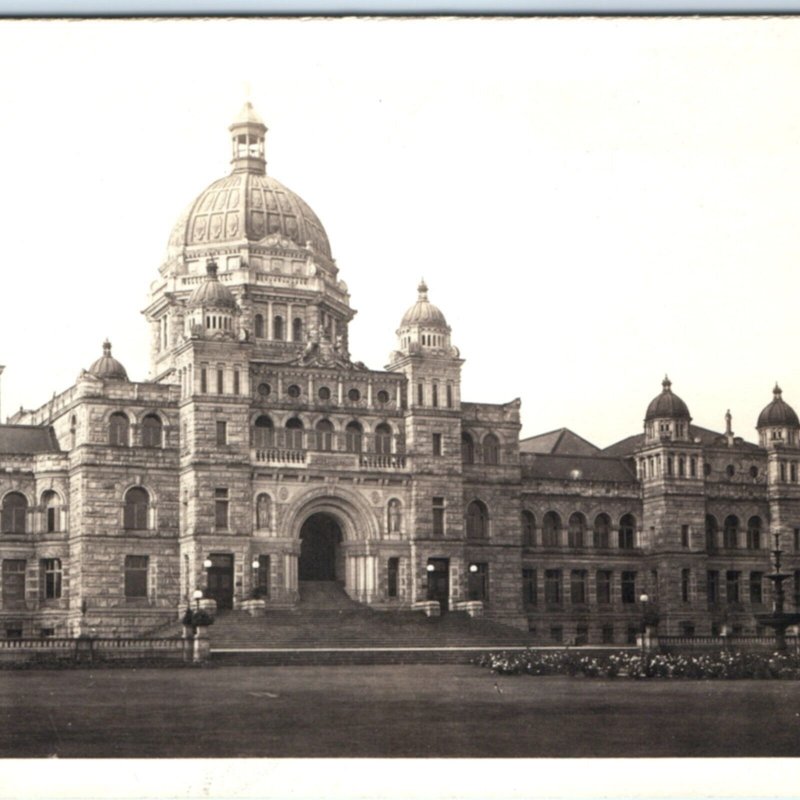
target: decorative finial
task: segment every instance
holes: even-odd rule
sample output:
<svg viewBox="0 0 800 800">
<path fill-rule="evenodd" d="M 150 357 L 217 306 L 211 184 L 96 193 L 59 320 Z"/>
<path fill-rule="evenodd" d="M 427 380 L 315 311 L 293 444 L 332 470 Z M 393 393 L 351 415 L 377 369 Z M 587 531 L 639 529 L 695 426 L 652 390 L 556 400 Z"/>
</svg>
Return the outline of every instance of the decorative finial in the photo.
<svg viewBox="0 0 800 800">
<path fill-rule="evenodd" d="M 664 391 L 666 392 L 671 391 L 671 382 L 666 373 L 665 376 L 662 382 L 662 386 Z"/>
<path fill-rule="evenodd" d="M 726 434 L 731 436 L 732 432 L 732 416 L 729 408 L 725 413 L 726 429 Z"/>
<path fill-rule="evenodd" d="M 107 337 L 103 344 L 103 355 L 107 357 L 111 357 L 111 351 L 112 345 Z"/>
<path fill-rule="evenodd" d="M 776 380 L 775 386 L 773 390 L 774 398 L 775 401 L 781 399 L 782 391 L 777 381 Z"/>
<path fill-rule="evenodd" d="M 423 278 L 422 278 L 418 286 L 419 300 L 427 300 L 428 287 Z"/>
<path fill-rule="evenodd" d="M 212 279 L 216 279 L 218 270 L 218 266 L 216 260 L 212 257 L 207 260 L 206 267 L 208 277 Z"/>
</svg>

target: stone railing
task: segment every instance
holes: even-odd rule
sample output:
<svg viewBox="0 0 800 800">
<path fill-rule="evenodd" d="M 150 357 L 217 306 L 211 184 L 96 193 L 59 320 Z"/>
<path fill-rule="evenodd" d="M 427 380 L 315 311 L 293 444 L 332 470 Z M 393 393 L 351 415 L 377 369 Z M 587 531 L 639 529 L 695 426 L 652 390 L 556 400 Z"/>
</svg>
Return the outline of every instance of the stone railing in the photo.
<svg viewBox="0 0 800 800">
<path fill-rule="evenodd" d="M 135 638 L 131 637 L 119 638 L 47 638 L 39 639 L 10 639 L 0 640 L 0 663 L 23 663 L 27 661 L 49 656 L 62 660 L 66 659 L 91 661 L 96 656 L 102 660 L 143 659 L 150 658 L 183 660 L 186 646 L 184 640 L 179 638 Z"/>
<path fill-rule="evenodd" d="M 387 470 L 401 470 L 406 468 L 406 456 L 401 454 L 387 455 L 363 455 L 360 460 L 360 465 L 362 469 Z"/>
<path fill-rule="evenodd" d="M 254 449 L 252 456 L 252 460 L 259 463 L 305 465 L 306 459 L 306 451 L 302 450 L 290 450 L 278 448 Z"/>
</svg>

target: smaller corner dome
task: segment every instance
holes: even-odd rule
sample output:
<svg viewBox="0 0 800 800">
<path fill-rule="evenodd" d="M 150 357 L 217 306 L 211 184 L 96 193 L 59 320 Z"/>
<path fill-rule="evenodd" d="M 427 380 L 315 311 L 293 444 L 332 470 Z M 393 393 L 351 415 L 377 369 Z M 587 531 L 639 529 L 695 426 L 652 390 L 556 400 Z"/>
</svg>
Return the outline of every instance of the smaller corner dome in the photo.
<svg viewBox="0 0 800 800">
<path fill-rule="evenodd" d="M 111 355 L 111 343 L 107 339 L 103 345 L 103 355 L 90 366 L 88 372 L 98 378 L 128 381 L 127 372 L 123 365 Z"/>
<path fill-rule="evenodd" d="M 415 325 L 432 325 L 447 328 L 447 323 L 444 315 L 442 311 L 428 300 L 428 288 L 423 279 L 418 286 L 418 298 L 415 304 L 408 309 L 403 316 L 400 327 Z"/>
<path fill-rule="evenodd" d="M 794 409 L 782 399 L 782 391 L 777 383 L 773 391 L 773 400 L 758 414 L 757 429 L 774 426 L 787 426 L 800 428 L 800 420 Z"/>
<path fill-rule="evenodd" d="M 205 307 L 221 308 L 233 310 L 237 309 L 236 299 L 231 291 L 219 281 L 217 273 L 218 269 L 215 261 L 209 260 L 206 266 L 207 272 L 206 279 L 194 289 L 189 299 L 188 304 L 189 308 Z"/>
<path fill-rule="evenodd" d="M 662 392 L 653 399 L 648 406 L 645 418 L 645 422 L 660 418 L 683 419 L 690 420 L 691 418 L 688 407 L 684 401 L 672 392 L 670 379 L 666 375 L 662 383 Z"/>
</svg>

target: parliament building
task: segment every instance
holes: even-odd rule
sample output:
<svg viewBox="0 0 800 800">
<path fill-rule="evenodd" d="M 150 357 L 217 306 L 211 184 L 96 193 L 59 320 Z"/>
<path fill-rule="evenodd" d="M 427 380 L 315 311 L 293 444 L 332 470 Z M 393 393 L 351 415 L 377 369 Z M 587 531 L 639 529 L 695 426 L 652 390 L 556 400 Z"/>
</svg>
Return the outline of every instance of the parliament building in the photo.
<svg viewBox="0 0 800 800">
<path fill-rule="evenodd" d="M 1 580 L 0 637 L 145 635 L 173 624 L 199 588 L 224 612 L 259 596 L 270 609 L 293 609 L 303 602 L 304 586 L 324 581 L 376 611 L 468 612 L 529 631 L 532 643 L 625 643 L 639 630 L 645 593 L 664 634 L 756 633 L 753 613 L 769 609 L 770 548 L 778 532 L 789 570 L 800 577 L 800 420 L 778 389 L 757 420 L 758 444 L 734 436 L 729 415 L 724 432 L 699 428 L 667 378 L 628 438 L 602 450 L 566 428 L 520 440 L 520 400 L 498 405 L 470 402 L 461 397 L 461 358 L 444 313 L 430 300 L 428 287 L 409 276 L 409 310 L 386 308 L 400 319 L 386 369 L 372 370 L 351 356 L 347 328 L 354 314 L 324 228 L 307 203 L 266 173 L 265 126 L 248 102 L 231 127 L 232 172 L 205 188 L 176 223 L 144 311 L 150 329 L 151 369 L 147 381 L 133 381 L 106 341 L 101 356 L 70 387 L 35 410 L 22 409 L 0 427 Z M 445 287 L 435 287 L 434 299 L 444 301 Z"/>
</svg>

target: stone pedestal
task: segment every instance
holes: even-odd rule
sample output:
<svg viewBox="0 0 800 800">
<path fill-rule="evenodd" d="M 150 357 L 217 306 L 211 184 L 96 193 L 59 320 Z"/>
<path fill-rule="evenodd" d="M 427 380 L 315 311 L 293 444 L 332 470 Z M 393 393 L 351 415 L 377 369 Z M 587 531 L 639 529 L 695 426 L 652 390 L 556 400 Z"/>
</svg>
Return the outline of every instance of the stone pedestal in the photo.
<svg viewBox="0 0 800 800">
<path fill-rule="evenodd" d="M 203 663 L 208 660 L 210 653 L 210 642 L 207 626 L 198 626 L 194 635 L 194 646 L 193 659 L 194 663 Z"/>
<path fill-rule="evenodd" d="M 413 603 L 412 607 L 414 610 L 421 611 L 428 617 L 439 616 L 441 615 L 441 607 L 439 601 L 429 601 L 418 601 Z"/>
<path fill-rule="evenodd" d="M 240 608 L 251 616 L 264 616 L 266 611 L 266 601 L 262 598 L 255 599 L 250 599 L 242 601 Z"/>
<path fill-rule="evenodd" d="M 186 662 L 192 661 L 193 653 L 193 645 L 194 631 L 192 626 L 188 625 L 182 625 L 182 632 L 183 654 L 183 661 Z"/>
</svg>

